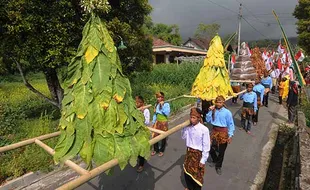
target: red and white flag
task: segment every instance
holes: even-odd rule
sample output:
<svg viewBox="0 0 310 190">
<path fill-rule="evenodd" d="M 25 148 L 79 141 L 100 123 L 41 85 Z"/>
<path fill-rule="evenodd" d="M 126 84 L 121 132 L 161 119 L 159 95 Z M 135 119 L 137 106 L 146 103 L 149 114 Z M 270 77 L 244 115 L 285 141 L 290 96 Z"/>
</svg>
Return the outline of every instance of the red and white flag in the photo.
<svg viewBox="0 0 310 190">
<path fill-rule="evenodd" d="M 247 43 L 246 42 L 246 46 L 249 53 L 250 58 L 252 54 L 252 52 Z"/>
<path fill-rule="evenodd" d="M 281 59 L 278 59 L 277 64 L 279 70 L 282 71 L 282 64 Z"/>
<path fill-rule="evenodd" d="M 233 66 L 236 62 L 235 54 L 232 54 L 231 59 L 231 63 Z"/>
<path fill-rule="evenodd" d="M 299 62 L 302 62 L 303 61 L 305 57 L 301 50 L 299 50 L 295 56 L 295 60 Z"/>
<path fill-rule="evenodd" d="M 267 53 L 266 48 L 262 54 L 262 58 L 265 62 L 266 59 L 268 59 Z"/>
</svg>

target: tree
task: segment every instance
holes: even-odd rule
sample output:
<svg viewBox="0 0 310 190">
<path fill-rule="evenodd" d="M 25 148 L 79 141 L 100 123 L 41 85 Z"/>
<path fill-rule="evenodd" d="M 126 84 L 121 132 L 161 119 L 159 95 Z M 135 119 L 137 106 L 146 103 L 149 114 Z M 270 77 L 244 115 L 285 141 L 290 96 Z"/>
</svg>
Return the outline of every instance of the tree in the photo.
<svg viewBox="0 0 310 190">
<path fill-rule="evenodd" d="M 107 14 L 101 16 L 107 21 L 107 27 L 114 41 L 117 45 L 121 43 L 121 38 L 123 39 L 127 49 L 118 52 L 122 63 L 123 71 L 126 75 L 134 71 L 150 71 L 152 67 L 152 39 L 148 35 L 144 29 L 144 24 L 147 20 L 147 16 L 152 12 L 152 8 L 148 2 L 148 0 L 109 0 L 111 7 L 111 11 Z"/>
<path fill-rule="evenodd" d="M 298 40 L 298 44 L 309 56 L 310 50 L 310 28 L 309 24 L 310 24 L 309 20 L 310 16 L 310 1 L 308 0 L 301 0 L 297 1 L 299 2 L 297 6 L 296 5 L 293 15 L 298 19 L 297 26 Z"/>
<path fill-rule="evenodd" d="M 35 0 L 28 1 L 20 0 L 1 0 L 0 3 L 0 57 L 2 57 L 6 66 L 10 63 L 17 67 L 24 80 L 25 85 L 32 91 L 60 109 L 63 96 L 63 90 L 59 81 L 57 73 L 57 69 L 68 64 L 75 53 L 81 38 L 82 29 L 88 16 L 84 13 L 79 0 L 45 0 L 47 1 Z M 142 28 L 145 17 L 151 12 L 151 7 L 146 0 L 110 0 L 111 10 L 108 14 L 100 14 L 106 20 L 108 28 L 115 42 L 116 46 L 120 43 L 122 37 L 126 44 L 127 49 L 119 52 L 125 74 L 136 70 L 150 70 L 152 61 L 152 41 L 146 35 Z M 27 71 L 35 71 L 44 73 L 51 96 L 51 98 L 39 92 L 27 81 L 26 77 Z"/>
<path fill-rule="evenodd" d="M 197 28 L 195 32 L 195 37 L 202 39 L 205 39 L 210 40 L 219 32 L 220 26 L 220 25 L 216 23 L 208 24 L 200 23 Z"/>
<path fill-rule="evenodd" d="M 148 30 L 149 34 L 165 41 L 171 44 L 176 45 L 181 45 L 182 41 L 182 39 L 179 32 L 179 26 L 175 24 L 171 25 L 167 25 L 162 23 L 154 24 L 153 23 L 149 21 L 146 26 Z"/>
<path fill-rule="evenodd" d="M 276 48 L 278 44 L 278 41 L 276 40 L 263 39 L 261 40 L 253 41 L 249 42 L 250 49 L 251 48 L 257 47 L 264 48 L 268 47 L 270 49 L 272 48 Z"/>
<path fill-rule="evenodd" d="M 30 1 L 16 0 L 3 0 L 0 13 L 2 30 L 0 37 L 1 44 L 0 53 L 6 63 L 10 61 L 17 67 L 21 75 L 26 86 L 32 91 L 54 105 L 60 108 L 61 103 L 63 96 L 63 91 L 58 78 L 56 69 L 63 65 L 66 65 L 74 54 L 77 46 L 81 38 L 80 35 L 82 28 L 83 21 L 81 19 L 82 15 L 78 2 L 62 0 L 54 1 L 51 0 L 47 1 L 34 0 Z M 41 71 L 44 73 L 49 90 L 51 94 L 51 98 L 36 90 L 26 79 L 26 73 L 29 71 Z"/>
</svg>

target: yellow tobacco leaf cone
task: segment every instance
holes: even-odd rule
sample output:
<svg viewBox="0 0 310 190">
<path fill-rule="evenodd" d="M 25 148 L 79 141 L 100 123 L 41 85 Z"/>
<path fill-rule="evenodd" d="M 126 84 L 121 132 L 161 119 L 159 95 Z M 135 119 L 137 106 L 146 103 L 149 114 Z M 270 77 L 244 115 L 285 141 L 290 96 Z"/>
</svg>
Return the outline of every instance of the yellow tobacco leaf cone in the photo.
<svg viewBox="0 0 310 190">
<path fill-rule="evenodd" d="M 225 97 L 231 96 L 235 95 L 234 94 L 230 84 L 230 79 L 225 65 L 224 54 L 224 49 L 222 45 L 221 39 L 217 34 L 211 41 L 207 55 L 204 61 L 204 64 L 196 78 L 196 79 L 192 87 L 191 95 L 201 98 L 203 100 L 209 101 L 214 99 L 218 96 L 221 95 Z"/>
</svg>

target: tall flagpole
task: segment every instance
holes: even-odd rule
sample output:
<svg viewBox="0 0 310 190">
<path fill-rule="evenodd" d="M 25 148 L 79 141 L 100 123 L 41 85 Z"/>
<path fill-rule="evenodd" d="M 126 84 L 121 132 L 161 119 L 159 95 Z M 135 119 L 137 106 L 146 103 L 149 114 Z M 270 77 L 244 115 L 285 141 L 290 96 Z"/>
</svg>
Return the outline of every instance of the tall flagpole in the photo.
<svg viewBox="0 0 310 190">
<path fill-rule="evenodd" d="M 242 9 L 242 5 L 241 2 L 239 8 L 239 12 L 238 21 L 239 19 L 238 28 L 238 49 L 237 54 L 239 57 L 240 49 L 240 40 L 241 26 L 242 12 L 241 13 Z"/>
</svg>

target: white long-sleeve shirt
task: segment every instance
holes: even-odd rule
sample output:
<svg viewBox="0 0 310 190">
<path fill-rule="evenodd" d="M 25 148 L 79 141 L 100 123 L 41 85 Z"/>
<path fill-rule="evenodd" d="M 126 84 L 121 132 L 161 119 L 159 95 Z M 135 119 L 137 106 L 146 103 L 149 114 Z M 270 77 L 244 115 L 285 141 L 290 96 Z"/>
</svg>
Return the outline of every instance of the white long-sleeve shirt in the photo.
<svg viewBox="0 0 310 190">
<path fill-rule="evenodd" d="M 209 130 L 207 127 L 200 123 L 199 123 L 195 125 L 196 126 L 191 125 L 182 129 L 182 140 L 183 138 L 186 142 L 186 146 L 193 149 L 197 150 L 202 151 L 202 157 L 200 161 L 201 164 L 205 164 L 208 158 L 210 149 L 210 137 Z"/>
<path fill-rule="evenodd" d="M 143 114 L 145 119 L 144 123 L 145 125 L 149 125 L 150 123 L 150 113 L 149 109 L 144 109 Z"/>
</svg>

